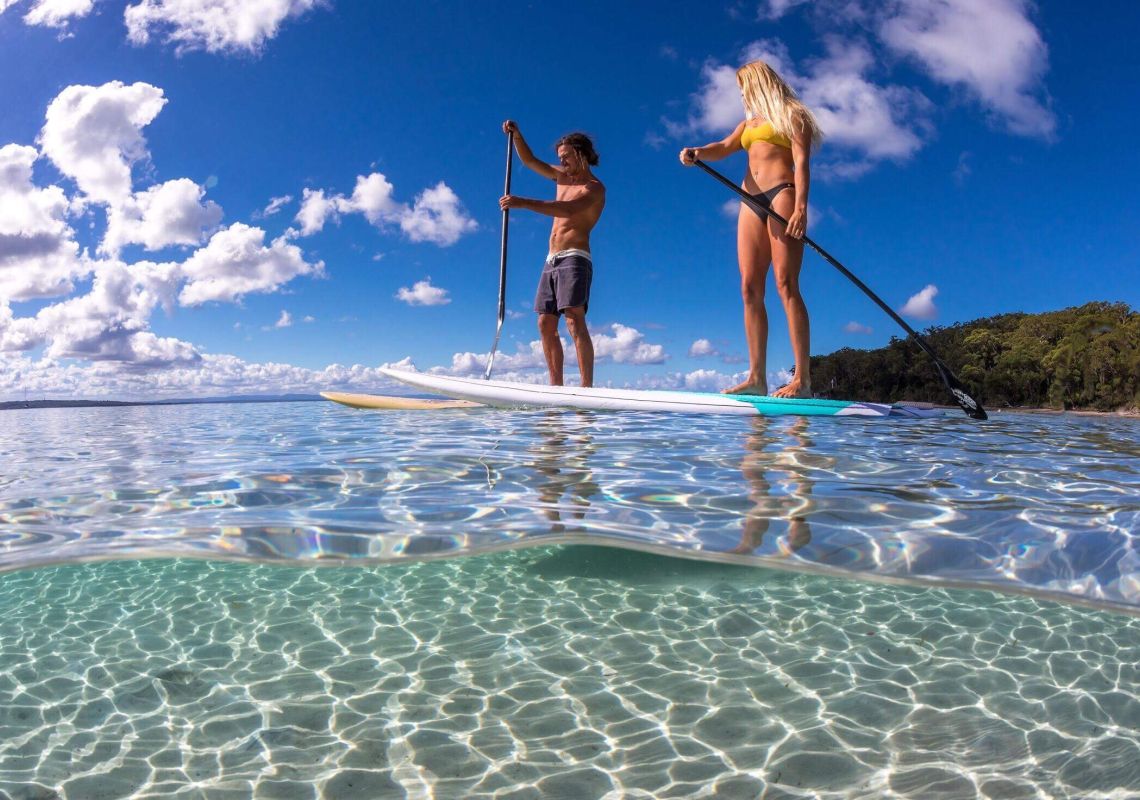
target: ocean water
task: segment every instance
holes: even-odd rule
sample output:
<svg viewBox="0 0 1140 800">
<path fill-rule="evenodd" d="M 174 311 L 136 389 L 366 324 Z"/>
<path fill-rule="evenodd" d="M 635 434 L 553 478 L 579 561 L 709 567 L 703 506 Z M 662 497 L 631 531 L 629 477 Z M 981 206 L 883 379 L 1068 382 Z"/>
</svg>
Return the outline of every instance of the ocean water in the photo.
<svg viewBox="0 0 1140 800">
<path fill-rule="evenodd" d="M 0 798 L 434 798 L 1131 797 L 1140 795 L 1140 420 L 1109 417 L 1001 414 L 982 424 L 952 413 L 938 420 L 780 419 L 514 411 L 356 412 L 324 402 L 9 411 L 0 420 Z"/>
</svg>

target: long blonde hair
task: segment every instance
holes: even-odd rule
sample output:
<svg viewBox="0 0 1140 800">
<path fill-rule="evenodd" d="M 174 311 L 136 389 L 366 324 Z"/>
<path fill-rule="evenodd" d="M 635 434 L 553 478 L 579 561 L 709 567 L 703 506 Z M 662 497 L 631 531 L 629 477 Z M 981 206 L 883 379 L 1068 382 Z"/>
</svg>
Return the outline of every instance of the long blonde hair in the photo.
<svg viewBox="0 0 1140 800">
<path fill-rule="evenodd" d="M 757 60 L 744 65 L 737 70 L 736 77 L 743 96 L 743 102 L 749 117 L 761 118 L 770 122 L 775 131 L 791 140 L 805 131 L 809 136 L 811 149 L 817 147 L 823 138 L 823 134 L 813 114 L 799 99 L 794 90 L 764 61 Z"/>
</svg>

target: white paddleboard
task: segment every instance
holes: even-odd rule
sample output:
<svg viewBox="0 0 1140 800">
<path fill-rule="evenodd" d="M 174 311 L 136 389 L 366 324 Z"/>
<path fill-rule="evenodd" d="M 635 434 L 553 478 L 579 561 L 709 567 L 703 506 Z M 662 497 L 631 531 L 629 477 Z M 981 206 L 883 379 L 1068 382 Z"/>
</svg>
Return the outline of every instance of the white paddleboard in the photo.
<svg viewBox="0 0 1140 800">
<path fill-rule="evenodd" d="M 897 417 L 918 417 L 939 416 L 940 412 L 895 405 L 835 400 L 787 398 L 696 392 L 554 386 L 483 380 L 478 378 L 445 376 L 383 368 L 381 372 L 388 377 L 421 390 L 484 405 L 513 408 L 540 407 L 605 410 L 650 411 L 774 416 L 785 415 Z"/>
</svg>

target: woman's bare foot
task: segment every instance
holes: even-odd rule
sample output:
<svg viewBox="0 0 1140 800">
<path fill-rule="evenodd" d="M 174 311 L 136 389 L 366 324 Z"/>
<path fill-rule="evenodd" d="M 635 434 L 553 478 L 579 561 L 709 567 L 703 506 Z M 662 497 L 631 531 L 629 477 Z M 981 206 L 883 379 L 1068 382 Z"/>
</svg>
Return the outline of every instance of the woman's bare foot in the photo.
<svg viewBox="0 0 1140 800">
<path fill-rule="evenodd" d="M 763 396 L 767 394 L 767 385 L 765 381 L 757 381 L 747 380 L 733 387 L 724 389 L 721 393 L 728 394 L 739 394 Z"/>
<path fill-rule="evenodd" d="M 775 391 L 772 396 L 779 398 L 811 398 L 812 394 L 810 384 L 803 385 L 798 379 L 794 377 L 784 386 Z"/>
</svg>

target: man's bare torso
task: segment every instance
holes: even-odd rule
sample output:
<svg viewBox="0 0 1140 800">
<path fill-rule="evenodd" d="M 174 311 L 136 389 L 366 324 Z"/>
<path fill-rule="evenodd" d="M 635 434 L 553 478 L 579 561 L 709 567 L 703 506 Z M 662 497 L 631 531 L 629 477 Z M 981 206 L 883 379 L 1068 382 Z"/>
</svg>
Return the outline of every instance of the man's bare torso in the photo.
<svg viewBox="0 0 1140 800">
<path fill-rule="evenodd" d="M 582 210 L 568 217 L 556 217 L 553 221 L 550 238 L 549 252 L 556 252 L 569 249 L 590 250 L 589 235 L 599 219 L 604 207 L 604 187 L 598 179 L 592 175 L 587 178 L 573 182 L 565 176 L 559 176 L 556 191 L 556 201 L 571 201 L 591 192 L 595 193 L 599 200 Z"/>
</svg>

